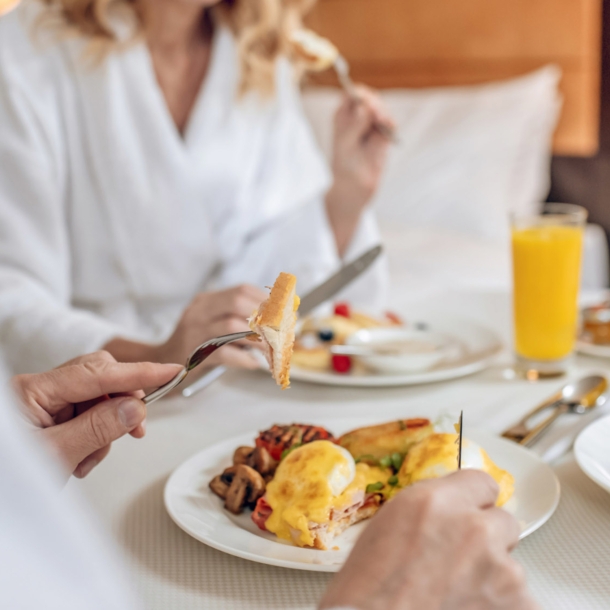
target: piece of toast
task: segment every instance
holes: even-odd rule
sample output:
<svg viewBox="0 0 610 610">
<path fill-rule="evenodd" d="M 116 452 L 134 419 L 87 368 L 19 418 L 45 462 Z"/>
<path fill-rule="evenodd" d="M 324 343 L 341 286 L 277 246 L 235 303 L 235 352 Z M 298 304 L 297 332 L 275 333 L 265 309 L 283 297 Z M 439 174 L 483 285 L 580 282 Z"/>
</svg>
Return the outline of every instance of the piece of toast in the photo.
<svg viewBox="0 0 610 610">
<path fill-rule="evenodd" d="M 296 276 L 281 272 L 270 291 L 269 298 L 261 304 L 258 310 L 249 320 L 250 328 L 261 337 L 263 344 L 263 351 L 269 364 L 272 375 L 278 385 L 285 389 L 290 385 L 289 375 L 291 358 L 295 339 L 296 312 L 300 301 L 295 292 L 296 288 Z"/>
<path fill-rule="evenodd" d="M 418 418 L 397 420 L 383 424 L 360 428 L 346 433 L 340 437 L 339 444 L 350 452 L 355 459 L 365 456 L 370 456 L 376 459 L 380 459 L 395 452 L 405 455 L 412 446 L 428 436 L 434 433 L 434 426 L 428 419 Z"/>
</svg>

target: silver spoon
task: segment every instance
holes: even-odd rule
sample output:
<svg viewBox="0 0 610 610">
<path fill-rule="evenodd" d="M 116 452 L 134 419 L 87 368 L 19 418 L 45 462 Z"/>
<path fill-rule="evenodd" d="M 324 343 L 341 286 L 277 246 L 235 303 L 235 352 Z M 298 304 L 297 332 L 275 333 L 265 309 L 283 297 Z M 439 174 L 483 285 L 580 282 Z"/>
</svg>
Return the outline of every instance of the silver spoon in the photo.
<svg viewBox="0 0 610 610">
<path fill-rule="evenodd" d="M 161 386 L 143 398 L 143 402 L 148 405 L 154 402 L 164 396 L 176 387 L 185 379 L 189 372 L 198 366 L 220 347 L 256 335 L 253 331 L 248 331 L 244 332 L 226 335 L 208 340 L 194 350 L 187 360 L 184 368 L 171 380 L 167 383 Z"/>
<path fill-rule="evenodd" d="M 557 393 L 530 412 L 516 424 L 504 432 L 502 436 L 525 446 L 529 446 L 543 434 L 549 428 L 552 423 L 562 415 L 569 412 L 580 414 L 585 414 L 595 407 L 604 404 L 606 400 L 605 392 L 608 386 L 607 378 L 599 375 L 592 375 L 566 385 Z M 554 410 L 548 417 L 530 429 L 527 424 L 533 416 L 548 409 Z"/>
</svg>

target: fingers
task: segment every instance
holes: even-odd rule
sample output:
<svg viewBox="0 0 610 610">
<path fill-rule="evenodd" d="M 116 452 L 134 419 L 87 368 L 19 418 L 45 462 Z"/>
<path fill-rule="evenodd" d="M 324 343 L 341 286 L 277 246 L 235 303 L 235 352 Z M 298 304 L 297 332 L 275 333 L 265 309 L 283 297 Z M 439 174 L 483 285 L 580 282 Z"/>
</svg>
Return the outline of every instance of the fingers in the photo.
<svg viewBox="0 0 610 610">
<path fill-rule="evenodd" d="M 98 351 L 91 353 L 79 356 L 62 364 L 54 368 L 60 368 L 71 365 L 76 364 L 81 364 L 87 362 L 116 362 L 116 360 L 108 351 L 102 350 L 98 350 Z"/>
<path fill-rule="evenodd" d="M 347 96 L 337 112 L 335 120 L 337 130 L 343 132 L 352 141 L 360 141 L 369 137 L 385 142 L 386 138 L 373 130 L 374 125 L 381 124 L 392 130 L 395 128 L 395 124 L 378 95 L 366 87 L 357 85 L 354 96 Z"/>
<path fill-rule="evenodd" d="M 431 481 L 421 481 L 422 485 L 428 484 L 436 486 L 440 488 L 445 497 L 449 497 L 451 502 L 467 503 L 478 508 L 488 508 L 494 506 L 499 493 L 499 488 L 496 482 L 487 474 L 480 470 L 468 469 L 463 469 L 440 479 L 436 479 Z"/>
<path fill-rule="evenodd" d="M 218 320 L 209 325 L 208 332 L 212 338 L 228 334 L 238 333 L 248 331 L 249 327 L 246 319 L 233 316 L 229 316 Z"/>
<path fill-rule="evenodd" d="M 260 367 L 259 361 L 250 351 L 229 345 L 221 348 L 205 361 L 211 366 L 216 366 L 220 364 L 231 367 L 253 370 L 258 370 Z"/>
<path fill-rule="evenodd" d="M 146 408 L 142 401 L 132 397 L 121 397 L 101 402 L 72 420 L 44 430 L 43 434 L 55 447 L 66 464 L 73 472 L 81 462 L 139 426 L 146 416 Z M 80 474 L 85 469 L 84 464 Z M 89 469 L 93 468 L 94 464 Z"/>
<path fill-rule="evenodd" d="M 267 294 L 261 290 L 255 287 L 247 285 L 242 285 L 237 287 L 213 293 L 205 293 L 198 295 L 192 305 L 193 310 L 200 315 L 203 320 L 210 321 L 220 318 L 229 317 L 235 317 L 245 322 L 265 299 L 267 298 Z"/>
<path fill-rule="evenodd" d="M 498 507 L 494 507 L 484 511 L 483 516 L 490 540 L 496 541 L 501 546 L 502 550 L 506 549 L 511 550 L 515 548 L 518 543 L 521 530 L 518 522 L 514 517 L 504 510 Z"/>
<path fill-rule="evenodd" d="M 80 463 L 73 472 L 73 475 L 78 478 L 83 478 L 93 470 L 109 453 L 111 446 L 108 445 L 96 451 L 82 461 Z"/>
<path fill-rule="evenodd" d="M 51 414 L 57 413 L 68 405 L 88 401 L 104 395 L 125 392 L 133 392 L 141 389 L 161 386 L 171 380 L 181 369 L 181 365 L 171 364 L 143 363 L 120 363 L 97 359 L 67 365 L 39 375 L 28 376 L 24 398 L 27 402 L 35 404 Z"/>
</svg>

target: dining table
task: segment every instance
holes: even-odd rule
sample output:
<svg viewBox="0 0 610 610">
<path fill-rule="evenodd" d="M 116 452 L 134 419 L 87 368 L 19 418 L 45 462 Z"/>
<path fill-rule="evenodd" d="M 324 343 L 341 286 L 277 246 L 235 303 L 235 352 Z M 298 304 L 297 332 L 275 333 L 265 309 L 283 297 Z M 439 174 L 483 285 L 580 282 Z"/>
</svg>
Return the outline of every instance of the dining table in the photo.
<svg viewBox="0 0 610 610">
<path fill-rule="evenodd" d="M 379 422 L 421 416 L 433 419 L 443 413 L 464 413 L 465 425 L 498 434 L 568 381 L 589 374 L 610 375 L 610 360 L 574 355 L 565 377 L 532 382 L 512 373 L 511 300 L 508 291 L 477 289 L 442 289 L 419 296 L 394 297 L 393 308 L 410 321 L 410 311 L 446 311 L 494 329 L 505 346 L 485 370 L 453 381 L 398 387 L 334 387 L 294 381 L 290 389 L 281 392 L 267 372 L 231 370 L 204 390 L 187 399 L 178 392 L 148 407 L 146 438 L 136 440 L 128 436 L 115 443 L 108 457 L 84 480 L 72 479 L 66 492 L 80 494 L 121 550 L 127 577 L 147 610 L 259 610 L 281 609 L 302 610 L 314 608 L 333 574 L 293 570 L 256 563 L 220 552 L 192 538 L 174 523 L 164 508 L 163 491 L 169 476 L 181 463 L 204 448 L 225 439 L 266 428 L 275 423 L 314 423 L 326 419 L 356 418 Z M 580 469 L 570 449 L 550 462 L 562 488 L 558 509 L 545 525 L 521 541 L 513 554 L 524 567 L 530 589 L 542 608 L 552 610 L 610 610 L 610 494 L 591 481 Z M 532 450 L 542 454 L 608 410 L 600 407 L 586 415 L 566 414 Z"/>
</svg>

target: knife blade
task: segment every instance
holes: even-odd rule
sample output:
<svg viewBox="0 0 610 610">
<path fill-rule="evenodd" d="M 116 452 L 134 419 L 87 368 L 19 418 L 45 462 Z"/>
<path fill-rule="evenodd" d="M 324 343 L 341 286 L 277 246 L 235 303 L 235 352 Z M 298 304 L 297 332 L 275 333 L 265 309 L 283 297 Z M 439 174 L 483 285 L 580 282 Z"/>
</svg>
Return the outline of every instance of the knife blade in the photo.
<svg viewBox="0 0 610 610">
<path fill-rule="evenodd" d="M 457 458 L 458 464 L 458 470 L 461 470 L 462 466 L 462 449 L 463 427 L 463 409 L 460 414 L 459 422 L 455 426 L 458 433 L 458 438 L 456 439 L 456 443 L 458 446 Z"/>
<path fill-rule="evenodd" d="M 314 309 L 332 297 L 365 271 L 378 257 L 382 253 L 383 249 L 382 245 L 378 245 L 369 250 L 352 262 L 344 266 L 336 273 L 306 295 L 300 299 L 299 314 L 303 315 L 307 315 Z"/>
<path fill-rule="evenodd" d="M 299 309 L 299 314 L 306 315 L 333 296 L 365 271 L 376 260 L 383 250 L 382 245 L 377 245 L 366 252 L 355 260 L 343 266 L 339 271 L 301 298 Z M 189 398 L 212 383 L 222 375 L 227 369 L 223 366 L 217 366 L 200 378 L 182 390 L 182 396 Z"/>
</svg>

